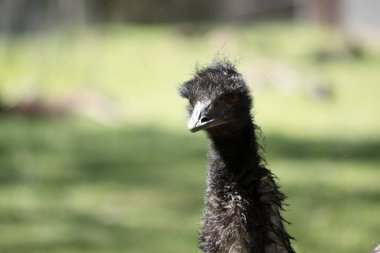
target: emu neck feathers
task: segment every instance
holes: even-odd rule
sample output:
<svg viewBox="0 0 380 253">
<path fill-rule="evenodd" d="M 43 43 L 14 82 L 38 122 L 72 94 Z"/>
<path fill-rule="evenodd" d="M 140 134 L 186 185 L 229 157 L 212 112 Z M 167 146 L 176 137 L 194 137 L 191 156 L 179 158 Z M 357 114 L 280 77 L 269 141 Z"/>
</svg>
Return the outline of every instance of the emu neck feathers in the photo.
<svg viewBox="0 0 380 253">
<path fill-rule="evenodd" d="M 251 119 L 234 134 L 226 136 L 213 135 L 209 134 L 210 143 L 210 147 L 208 155 L 208 185 L 217 187 L 219 191 L 226 184 L 235 184 L 240 185 L 242 182 L 242 176 L 249 176 L 249 180 L 257 178 L 257 168 L 258 170 L 261 157 L 258 154 L 258 147 L 254 131 L 254 126 Z"/>
<path fill-rule="evenodd" d="M 210 146 L 208 157 L 208 184 L 205 202 L 205 207 L 202 228 L 200 235 L 200 247 L 203 252 L 214 253 L 294 253 L 290 243 L 291 238 L 284 229 L 283 222 L 280 212 L 284 195 L 280 193 L 271 173 L 262 165 L 255 133 L 255 124 L 250 120 L 232 135 L 214 135 L 209 132 Z"/>
</svg>

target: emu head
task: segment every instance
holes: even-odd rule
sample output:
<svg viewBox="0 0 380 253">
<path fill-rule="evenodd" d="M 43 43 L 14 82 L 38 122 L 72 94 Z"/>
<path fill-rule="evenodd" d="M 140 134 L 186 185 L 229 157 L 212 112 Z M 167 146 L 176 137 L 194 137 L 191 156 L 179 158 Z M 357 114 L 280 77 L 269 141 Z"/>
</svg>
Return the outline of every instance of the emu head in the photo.
<svg viewBox="0 0 380 253">
<path fill-rule="evenodd" d="M 248 88 L 241 76 L 230 62 L 224 61 L 217 61 L 208 67 L 198 70 L 193 78 L 182 85 L 179 90 L 181 96 L 189 100 L 188 110 L 189 116 L 188 127 L 191 132 L 195 132 L 201 130 L 207 130 L 208 133 L 219 132 L 227 132 L 240 126 L 245 120 L 250 118 L 250 114 L 251 100 Z"/>
</svg>

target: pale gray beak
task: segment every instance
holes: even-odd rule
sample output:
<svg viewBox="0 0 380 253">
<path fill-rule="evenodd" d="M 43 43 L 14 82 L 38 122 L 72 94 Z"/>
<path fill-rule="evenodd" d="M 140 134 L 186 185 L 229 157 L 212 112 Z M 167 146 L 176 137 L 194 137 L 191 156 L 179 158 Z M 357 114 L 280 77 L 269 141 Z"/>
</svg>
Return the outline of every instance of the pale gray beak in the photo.
<svg viewBox="0 0 380 253">
<path fill-rule="evenodd" d="M 215 125 L 216 120 L 212 118 L 211 118 L 207 115 L 210 106 L 210 102 L 200 102 L 198 101 L 195 105 L 192 113 L 190 116 L 188 123 L 188 129 L 192 132 L 196 132 L 200 130 L 209 128 L 210 127 Z"/>
</svg>

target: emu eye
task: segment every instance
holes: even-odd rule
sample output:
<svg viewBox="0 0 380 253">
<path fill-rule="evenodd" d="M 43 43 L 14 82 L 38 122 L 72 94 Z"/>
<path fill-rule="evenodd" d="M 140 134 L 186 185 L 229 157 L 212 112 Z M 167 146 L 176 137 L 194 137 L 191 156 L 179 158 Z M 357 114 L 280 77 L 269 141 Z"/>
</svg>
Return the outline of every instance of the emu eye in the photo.
<svg viewBox="0 0 380 253">
<path fill-rule="evenodd" d="M 225 97 L 225 101 L 228 105 L 232 105 L 236 103 L 237 101 L 238 103 L 239 97 L 237 94 L 230 94 Z"/>
</svg>

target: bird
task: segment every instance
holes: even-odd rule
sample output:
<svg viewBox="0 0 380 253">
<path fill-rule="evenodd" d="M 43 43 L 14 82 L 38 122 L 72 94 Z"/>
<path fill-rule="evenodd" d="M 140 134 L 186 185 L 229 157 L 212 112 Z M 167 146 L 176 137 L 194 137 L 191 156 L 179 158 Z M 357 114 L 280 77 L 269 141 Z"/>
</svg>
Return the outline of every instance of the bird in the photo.
<svg viewBox="0 0 380 253">
<path fill-rule="evenodd" d="M 289 223 L 282 217 L 285 196 L 279 189 L 276 176 L 267 168 L 260 142 L 261 131 L 254 121 L 251 112 L 253 101 L 248 87 L 243 77 L 237 70 L 233 63 L 227 59 L 217 59 L 207 66 L 199 68 L 191 79 L 181 84 L 179 88 L 179 95 L 188 100 L 188 129 L 192 132 L 205 131 L 209 140 L 207 175 L 207 188 L 205 193 L 203 215 L 199 237 L 199 249 L 205 253 L 295 253 L 291 243 L 294 238 L 288 234 L 285 228 L 285 223 Z"/>
</svg>

